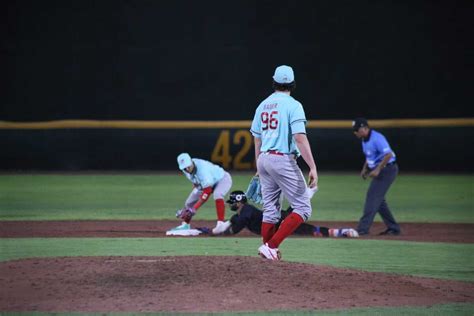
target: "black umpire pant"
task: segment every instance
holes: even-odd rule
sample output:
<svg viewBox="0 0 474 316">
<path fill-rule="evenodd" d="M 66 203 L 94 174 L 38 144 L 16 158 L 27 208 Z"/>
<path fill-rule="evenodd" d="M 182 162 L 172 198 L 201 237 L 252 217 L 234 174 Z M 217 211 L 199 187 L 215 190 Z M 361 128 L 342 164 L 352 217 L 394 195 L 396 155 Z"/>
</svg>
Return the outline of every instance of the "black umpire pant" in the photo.
<svg viewBox="0 0 474 316">
<path fill-rule="evenodd" d="M 400 231 L 400 227 L 394 218 L 385 199 L 385 196 L 398 173 L 398 166 L 395 162 L 382 169 L 378 177 L 372 179 L 371 183 L 367 192 L 363 214 L 359 221 L 357 231 L 362 234 L 368 234 L 377 211 L 379 213 L 388 229 L 391 229 L 395 231 Z"/>
</svg>

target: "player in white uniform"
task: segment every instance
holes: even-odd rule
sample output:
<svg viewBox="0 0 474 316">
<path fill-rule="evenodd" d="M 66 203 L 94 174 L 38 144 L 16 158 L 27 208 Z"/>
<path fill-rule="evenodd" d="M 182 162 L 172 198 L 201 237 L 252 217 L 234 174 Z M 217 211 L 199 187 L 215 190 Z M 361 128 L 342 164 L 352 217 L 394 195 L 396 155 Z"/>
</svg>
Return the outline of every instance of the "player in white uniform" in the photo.
<svg viewBox="0 0 474 316">
<path fill-rule="evenodd" d="M 224 197 L 230 189 L 232 185 L 232 179 L 229 173 L 219 166 L 208 161 L 196 158 L 191 158 L 188 153 L 182 153 L 177 158 L 179 169 L 183 171 L 184 175 L 193 183 L 193 189 L 185 202 L 185 210 L 189 216 L 181 217 L 184 221 L 180 225 L 172 230 L 189 230 L 191 218 L 202 205 L 207 201 L 212 193 L 215 201 L 217 217 L 217 224 L 212 233 L 219 234 L 226 230 L 229 226 L 225 224 L 225 206 Z"/>
<path fill-rule="evenodd" d="M 273 86 L 276 91 L 263 101 L 256 110 L 251 129 L 255 142 L 255 156 L 257 160 L 257 172 L 260 178 L 263 200 L 263 216 L 261 233 L 264 244 L 259 248 L 259 253 L 262 257 L 273 260 L 280 260 L 279 244 L 302 223 L 308 220 L 312 212 L 310 198 L 307 193 L 307 186 L 303 175 L 295 160 L 301 155 L 310 169 L 309 174 L 309 187 L 316 188 L 318 179 L 316 166 L 305 131 L 306 118 L 302 105 L 290 95 L 295 87 L 294 75 L 292 67 L 283 65 L 276 68 L 273 78 Z M 282 192 L 294 210 L 281 224 L 278 229 L 276 225 L 279 221 L 281 216 L 280 196 Z"/>
</svg>

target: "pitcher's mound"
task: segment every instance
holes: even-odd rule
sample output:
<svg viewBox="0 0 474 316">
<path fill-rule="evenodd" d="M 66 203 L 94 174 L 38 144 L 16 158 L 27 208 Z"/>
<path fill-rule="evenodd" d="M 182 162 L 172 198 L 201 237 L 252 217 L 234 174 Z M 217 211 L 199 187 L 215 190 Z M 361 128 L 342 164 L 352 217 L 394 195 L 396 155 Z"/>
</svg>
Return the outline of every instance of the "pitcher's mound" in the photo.
<svg viewBox="0 0 474 316">
<path fill-rule="evenodd" d="M 0 299 L 0 311 L 90 312 L 202 312 L 288 310 L 305 310 L 381 306 L 398 306 L 431 305 L 452 302 L 474 302 L 474 284 L 470 283 L 376 273 L 299 263 L 270 261 L 255 257 L 189 256 L 185 257 L 78 257 L 18 260 L 0 263 L 0 277 L 3 290 Z"/>
</svg>

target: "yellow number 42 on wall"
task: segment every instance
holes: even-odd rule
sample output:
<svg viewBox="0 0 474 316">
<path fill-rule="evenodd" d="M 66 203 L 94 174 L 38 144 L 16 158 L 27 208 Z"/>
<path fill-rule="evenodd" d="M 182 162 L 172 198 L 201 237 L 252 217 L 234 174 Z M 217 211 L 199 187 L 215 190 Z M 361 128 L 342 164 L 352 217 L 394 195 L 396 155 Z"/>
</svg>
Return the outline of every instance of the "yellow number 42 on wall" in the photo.
<svg viewBox="0 0 474 316">
<path fill-rule="evenodd" d="M 211 159 L 213 162 L 221 164 L 225 169 L 246 170 L 255 169 L 255 159 L 253 162 L 247 161 L 243 161 L 248 155 L 253 144 L 253 138 L 250 132 L 246 130 L 237 130 L 233 135 L 233 146 L 232 147 L 239 146 L 234 158 L 231 156 L 231 142 L 230 144 L 231 135 L 230 130 L 222 130 L 211 154 Z"/>
</svg>

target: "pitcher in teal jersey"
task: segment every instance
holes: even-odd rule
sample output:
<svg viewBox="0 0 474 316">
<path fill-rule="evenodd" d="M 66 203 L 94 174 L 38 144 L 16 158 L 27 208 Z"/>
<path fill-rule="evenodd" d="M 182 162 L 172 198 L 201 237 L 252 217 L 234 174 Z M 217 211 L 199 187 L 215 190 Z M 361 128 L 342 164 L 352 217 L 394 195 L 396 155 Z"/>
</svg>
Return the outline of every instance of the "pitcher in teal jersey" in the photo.
<svg viewBox="0 0 474 316">
<path fill-rule="evenodd" d="M 261 232 L 263 241 L 263 245 L 259 248 L 259 254 L 264 258 L 272 260 L 279 260 L 281 256 L 278 247 L 285 238 L 293 233 L 300 224 L 308 220 L 312 212 L 310 198 L 307 194 L 307 186 L 303 175 L 295 160 L 301 155 L 309 167 L 309 186 L 313 188 L 317 187 L 318 180 L 316 166 L 306 134 L 306 119 L 303 107 L 300 102 L 290 96 L 295 87 L 294 73 L 291 67 L 284 65 L 276 68 L 273 78 L 273 87 L 275 92 L 261 102 L 256 110 L 250 131 L 254 137 L 255 145 L 255 156 L 257 160 L 257 173 L 260 178 L 263 200 L 263 215 Z M 280 196 L 283 192 L 294 211 L 287 217 L 278 228 L 276 224 L 280 221 L 281 215 Z"/>
</svg>

